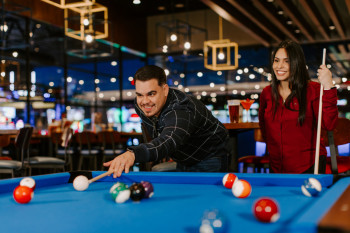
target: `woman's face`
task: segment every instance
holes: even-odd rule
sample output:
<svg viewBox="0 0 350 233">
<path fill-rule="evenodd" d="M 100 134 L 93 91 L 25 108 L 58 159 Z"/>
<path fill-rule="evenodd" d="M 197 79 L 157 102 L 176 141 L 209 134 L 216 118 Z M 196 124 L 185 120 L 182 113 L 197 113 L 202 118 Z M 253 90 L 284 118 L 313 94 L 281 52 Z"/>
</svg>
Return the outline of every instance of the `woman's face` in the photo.
<svg viewBox="0 0 350 233">
<path fill-rule="evenodd" d="M 278 81 L 287 81 L 290 75 L 290 65 L 288 56 L 286 51 L 285 48 L 280 48 L 276 53 L 274 58 L 273 65 L 273 70 Z"/>
</svg>

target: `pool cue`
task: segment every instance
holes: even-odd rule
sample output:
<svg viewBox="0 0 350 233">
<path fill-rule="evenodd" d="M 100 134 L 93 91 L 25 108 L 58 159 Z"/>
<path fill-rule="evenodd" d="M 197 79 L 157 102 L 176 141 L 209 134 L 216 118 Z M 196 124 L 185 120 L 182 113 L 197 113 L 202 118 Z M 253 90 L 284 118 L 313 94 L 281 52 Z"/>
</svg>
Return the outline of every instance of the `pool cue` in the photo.
<svg viewBox="0 0 350 233">
<path fill-rule="evenodd" d="M 113 171 L 108 171 L 104 173 L 91 179 L 87 182 L 89 182 L 89 184 L 98 180 L 113 173 Z"/>
<path fill-rule="evenodd" d="M 320 92 L 319 103 L 318 118 L 317 131 L 316 146 L 315 157 L 314 174 L 318 174 L 319 164 L 319 159 L 320 141 L 321 130 L 322 112 L 322 102 L 323 90 L 323 86 L 321 83 Z M 324 48 L 323 51 L 322 65 L 325 65 L 326 53 L 326 48 Z"/>
</svg>

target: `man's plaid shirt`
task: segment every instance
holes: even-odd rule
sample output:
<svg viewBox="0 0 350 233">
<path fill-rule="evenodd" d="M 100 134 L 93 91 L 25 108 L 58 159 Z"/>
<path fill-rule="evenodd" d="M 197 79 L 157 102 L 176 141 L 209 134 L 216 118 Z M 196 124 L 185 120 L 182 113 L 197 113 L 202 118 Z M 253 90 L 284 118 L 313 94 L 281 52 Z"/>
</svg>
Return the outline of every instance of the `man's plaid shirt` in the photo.
<svg viewBox="0 0 350 233">
<path fill-rule="evenodd" d="M 177 162 L 186 165 L 192 165 L 206 158 L 228 156 L 226 146 L 228 139 L 228 133 L 222 123 L 218 121 L 206 107 L 203 103 L 193 97 L 186 94 L 180 91 L 170 88 L 167 100 L 159 116 L 150 118 L 146 117 L 138 106 L 135 99 L 136 112 L 140 116 L 145 127 L 148 132 L 153 139 L 149 142 L 140 144 L 129 148 L 135 152 L 135 162 L 143 162 L 156 161 L 166 157 L 170 157 Z"/>
</svg>

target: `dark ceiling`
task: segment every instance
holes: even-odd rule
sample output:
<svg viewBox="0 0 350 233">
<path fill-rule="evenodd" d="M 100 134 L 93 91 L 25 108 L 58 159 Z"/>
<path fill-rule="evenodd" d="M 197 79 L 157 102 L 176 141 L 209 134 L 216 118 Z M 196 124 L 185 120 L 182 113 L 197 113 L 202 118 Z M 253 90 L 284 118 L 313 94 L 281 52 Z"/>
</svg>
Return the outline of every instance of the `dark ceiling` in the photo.
<svg viewBox="0 0 350 233">
<path fill-rule="evenodd" d="M 292 0 L 288 1 L 282 0 L 200 0 L 204 3 L 220 16 L 240 28 L 263 45 L 267 47 L 277 43 L 282 40 L 287 38 L 292 39 L 302 44 L 307 44 L 324 43 L 328 44 L 328 56 L 336 65 L 340 73 L 345 74 L 350 72 L 350 0 Z"/>
<path fill-rule="evenodd" d="M 97 2 L 108 7 L 108 8 L 112 13 L 114 9 L 120 8 L 118 9 L 123 9 L 124 12 L 135 17 L 145 17 L 157 15 L 167 14 L 171 14 L 189 11 L 199 10 L 204 9 L 208 9 L 208 6 L 207 6 L 199 0 L 141 0 L 141 3 L 137 5 L 133 4 L 133 0 L 97 0 Z"/>
</svg>

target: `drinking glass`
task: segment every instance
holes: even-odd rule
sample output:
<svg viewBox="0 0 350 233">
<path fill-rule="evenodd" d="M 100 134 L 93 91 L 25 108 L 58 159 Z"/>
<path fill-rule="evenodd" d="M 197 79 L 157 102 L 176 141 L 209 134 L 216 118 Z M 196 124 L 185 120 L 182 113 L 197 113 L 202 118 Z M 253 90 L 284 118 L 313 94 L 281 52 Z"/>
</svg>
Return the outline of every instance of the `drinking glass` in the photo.
<svg viewBox="0 0 350 233">
<path fill-rule="evenodd" d="M 230 121 L 232 123 L 238 123 L 239 121 L 239 102 L 240 104 L 239 100 L 228 100 L 228 105 Z"/>
<path fill-rule="evenodd" d="M 251 106 L 255 101 L 256 100 L 252 100 L 248 98 L 245 100 L 240 100 L 240 102 L 245 111 L 246 115 L 245 113 L 246 117 L 246 122 L 250 122 L 249 114 L 249 110 Z"/>
</svg>

